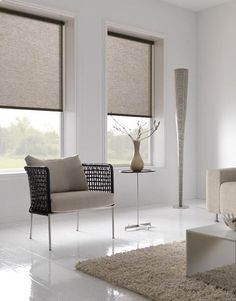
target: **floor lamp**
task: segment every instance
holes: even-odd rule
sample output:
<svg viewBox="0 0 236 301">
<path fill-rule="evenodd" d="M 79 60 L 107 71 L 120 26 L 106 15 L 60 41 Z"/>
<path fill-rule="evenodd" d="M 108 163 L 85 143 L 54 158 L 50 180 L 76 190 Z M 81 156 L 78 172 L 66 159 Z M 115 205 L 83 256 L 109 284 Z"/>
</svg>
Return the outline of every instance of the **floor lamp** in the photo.
<svg viewBox="0 0 236 301">
<path fill-rule="evenodd" d="M 175 80 L 176 102 L 176 125 L 177 135 L 178 157 L 178 204 L 173 206 L 175 207 L 173 208 L 184 209 L 189 207 L 183 204 L 183 165 L 184 143 L 185 122 L 186 118 L 187 101 L 188 85 L 188 69 L 175 69 Z"/>
</svg>

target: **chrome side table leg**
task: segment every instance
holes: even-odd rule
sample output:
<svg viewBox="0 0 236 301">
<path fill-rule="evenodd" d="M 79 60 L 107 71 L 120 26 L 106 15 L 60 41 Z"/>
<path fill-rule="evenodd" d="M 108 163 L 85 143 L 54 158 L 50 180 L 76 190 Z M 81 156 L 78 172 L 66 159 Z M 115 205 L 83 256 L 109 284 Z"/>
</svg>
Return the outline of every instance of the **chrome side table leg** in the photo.
<svg viewBox="0 0 236 301">
<path fill-rule="evenodd" d="M 151 227 L 151 223 L 149 222 L 140 224 L 140 208 L 139 191 L 139 172 L 137 172 L 136 185 L 136 193 L 137 211 L 137 223 L 134 225 L 129 225 L 125 227 L 125 230 L 135 230 L 150 229 Z"/>
<path fill-rule="evenodd" d="M 137 225 L 139 225 L 139 173 L 137 173 L 137 178 L 136 189 L 136 193 L 137 207 Z"/>
</svg>

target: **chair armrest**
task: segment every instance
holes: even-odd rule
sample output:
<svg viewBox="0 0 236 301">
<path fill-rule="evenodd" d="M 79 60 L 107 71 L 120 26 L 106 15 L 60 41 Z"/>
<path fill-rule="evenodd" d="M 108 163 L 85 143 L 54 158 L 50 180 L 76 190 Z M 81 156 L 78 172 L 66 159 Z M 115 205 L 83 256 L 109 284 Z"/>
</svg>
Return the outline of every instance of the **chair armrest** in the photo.
<svg viewBox="0 0 236 301">
<path fill-rule="evenodd" d="M 26 166 L 24 168 L 28 176 L 28 178 L 30 193 L 31 204 L 30 207 L 29 212 L 43 215 L 47 215 L 51 213 L 51 209 L 50 188 L 50 178 L 49 169 L 46 167 L 32 167 Z"/>
<path fill-rule="evenodd" d="M 225 182 L 232 182 L 236 181 L 236 168 L 227 168 L 223 169 L 207 170 L 206 189 L 206 199 L 207 207 L 208 211 L 216 213 L 220 213 L 220 185 Z"/>
<path fill-rule="evenodd" d="M 113 166 L 110 164 L 87 164 L 85 163 L 81 165 L 83 165 L 84 171 L 88 185 L 88 190 L 93 191 L 101 191 L 114 193 L 113 169 Z"/>
</svg>

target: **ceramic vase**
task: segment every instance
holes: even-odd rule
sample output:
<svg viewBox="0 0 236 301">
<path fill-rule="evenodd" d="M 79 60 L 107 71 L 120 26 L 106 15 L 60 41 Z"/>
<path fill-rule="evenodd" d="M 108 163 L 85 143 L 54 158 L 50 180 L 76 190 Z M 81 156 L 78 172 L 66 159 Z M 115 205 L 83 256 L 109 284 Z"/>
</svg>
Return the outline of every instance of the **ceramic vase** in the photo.
<svg viewBox="0 0 236 301">
<path fill-rule="evenodd" d="M 178 196 L 179 200 L 178 201 L 178 205 L 173 207 L 181 208 L 185 208 L 188 206 L 183 206 L 183 168 L 184 146 L 184 139 L 185 125 L 187 105 L 188 80 L 188 69 L 175 69 L 175 80 L 176 102 L 176 123 L 177 135 L 178 157 Z"/>
<path fill-rule="evenodd" d="M 140 154 L 140 141 L 136 140 L 133 140 L 134 150 L 133 158 L 132 159 L 130 165 L 130 169 L 135 172 L 140 172 L 144 167 L 144 163 Z"/>
</svg>

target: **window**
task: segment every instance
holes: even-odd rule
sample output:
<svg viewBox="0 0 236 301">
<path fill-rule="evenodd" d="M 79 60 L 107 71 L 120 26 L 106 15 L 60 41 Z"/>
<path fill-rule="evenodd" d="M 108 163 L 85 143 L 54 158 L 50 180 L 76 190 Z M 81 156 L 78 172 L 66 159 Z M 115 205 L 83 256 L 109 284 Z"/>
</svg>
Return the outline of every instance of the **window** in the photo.
<svg viewBox="0 0 236 301">
<path fill-rule="evenodd" d="M 21 168 L 25 166 L 24 158 L 28 153 L 39 157 L 47 157 L 47 158 L 60 156 L 60 127 L 61 113 L 57 112 L 51 112 L 32 110 L 2 109 L 0 109 L 0 169 Z"/>
<path fill-rule="evenodd" d="M 132 156 L 133 146 L 129 137 L 115 130 L 114 127 L 117 121 L 124 126 L 134 132 L 137 127 L 138 120 L 149 129 L 152 117 L 152 73 L 153 41 L 146 40 L 109 31 L 107 37 L 107 47 L 106 51 L 107 67 L 107 86 L 108 106 L 107 129 L 107 159 L 109 163 L 116 164 L 120 164 L 124 165 L 129 163 Z M 145 164 L 151 164 L 151 154 L 150 139 L 141 142 L 141 154 Z"/>
<path fill-rule="evenodd" d="M 0 35 L 1 39 L 0 48 L 0 154 L 0 169 L 15 168 L 22 168 L 24 165 L 24 157 L 29 153 L 36 156 L 45 157 L 55 157 L 61 155 L 61 116 L 63 108 L 63 22 L 38 16 L 13 11 L 0 8 Z"/>
</svg>

